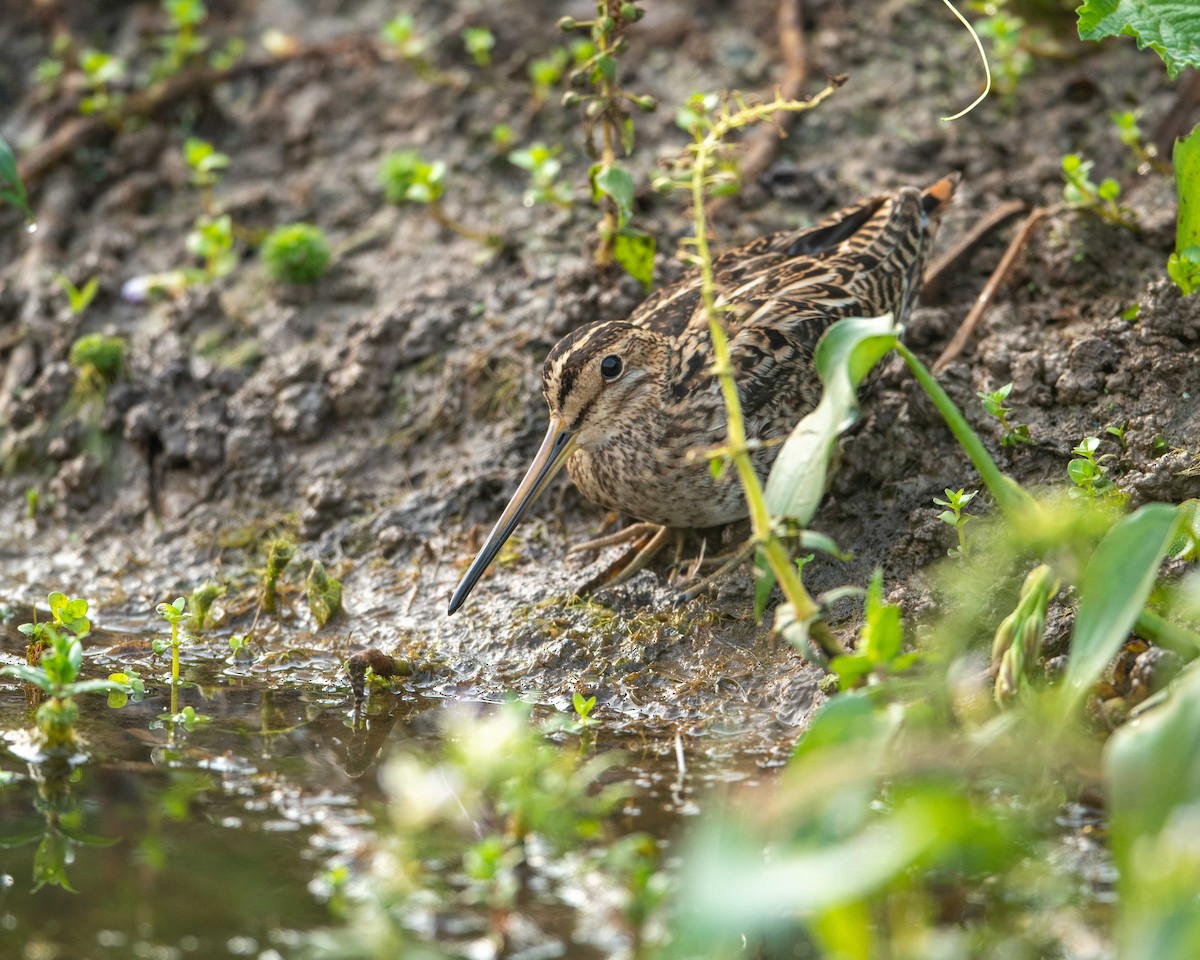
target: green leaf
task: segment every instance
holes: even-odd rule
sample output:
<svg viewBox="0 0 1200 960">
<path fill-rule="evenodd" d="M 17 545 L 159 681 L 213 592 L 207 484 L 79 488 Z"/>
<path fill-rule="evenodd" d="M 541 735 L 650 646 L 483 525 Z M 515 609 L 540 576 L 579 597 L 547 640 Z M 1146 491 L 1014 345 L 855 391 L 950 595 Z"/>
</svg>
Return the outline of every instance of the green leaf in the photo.
<svg viewBox="0 0 1200 960">
<path fill-rule="evenodd" d="M 25 665 L 12 665 L 0 669 L 0 675 L 8 675 L 32 684 L 49 693 L 53 685 L 51 678 L 43 670 Z"/>
<path fill-rule="evenodd" d="M 656 250 L 656 241 L 654 237 L 639 230 L 627 227 L 613 237 L 613 256 L 617 263 L 631 276 L 649 290 L 653 284 L 654 258 Z"/>
<path fill-rule="evenodd" d="M 117 693 L 124 693 L 125 685 L 104 679 L 89 679 L 68 684 L 62 691 L 62 696 L 74 696 L 85 693 L 94 692 Z"/>
<path fill-rule="evenodd" d="M 755 563 L 757 570 L 755 589 L 754 618 L 756 623 L 760 622 L 765 611 L 771 592 L 775 585 L 776 579 L 763 551 L 760 547 L 756 550 Z"/>
<path fill-rule="evenodd" d="M 634 195 L 634 182 L 632 176 L 620 167 L 597 165 L 593 180 L 594 187 L 599 192 L 612 198 L 617 205 L 619 217 L 619 229 L 624 229 L 632 214 L 632 206 Z"/>
<path fill-rule="evenodd" d="M 318 560 L 314 560 L 306 581 L 307 601 L 310 610 L 319 627 L 323 626 L 342 609 L 342 586 L 338 580 L 328 575 L 322 563 Z"/>
<path fill-rule="evenodd" d="M 887 604 L 883 597 L 882 570 L 876 568 L 866 593 L 864 620 L 862 632 L 862 651 L 873 664 L 887 664 L 899 654 L 903 643 L 903 635 L 899 607 Z"/>
<path fill-rule="evenodd" d="M 1119 956 L 1126 960 L 1153 960 L 1160 957 L 1191 957 L 1200 955 L 1200 912 L 1196 908 L 1195 894 L 1200 885 L 1200 851 L 1195 842 L 1195 812 L 1200 806 L 1200 672 L 1194 663 L 1175 683 L 1165 703 L 1115 730 L 1105 747 L 1104 764 L 1109 795 L 1107 807 L 1111 818 L 1111 843 L 1118 870 L 1118 890 L 1122 907 L 1117 935 Z"/>
<path fill-rule="evenodd" d="M 862 693 L 848 692 L 832 698 L 814 715 L 807 729 L 796 746 L 793 756 L 797 761 L 822 751 L 831 749 L 843 752 L 853 747 L 856 755 L 863 752 L 859 747 L 868 747 L 872 758 L 881 755 L 891 735 L 900 723 L 899 714 L 877 710 L 869 697 Z M 848 657 L 837 657 L 834 662 L 852 659 Z"/>
<path fill-rule="evenodd" d="M 766 491 L 767 506 L 772 515 L 796 519 L 802 525 L 811 520 L 824 493 L 826 476 L 837 436 L 858 419 L 857 388 L 870 369 L 897 344 L 899 332 L 890 313 L 876 318 L 848 318 L 833 324 L 820 339 L 814 355 L 814 364 L 825 388 L 817 408 L 801 420 L 783 445 L 769 476 Z"/>
<path fill-rule="evenodd" d="M 26 192 L 19 175 L 15 157 L 7 142 L 0 138 L 0 200 L 11 204 L 21 209 L 31 221 L 33 216 L 29 206 Z"/>
<path fill-rule="evenodd" d="M 1181 515 L 1168 504 L 1148 504 L 1115 524 L 1100 542 L 1085 569 L 1078 585 L 1080 599 L 1071 644 L 1070 659 L 1063 691 L 1065 705 L 1072 708 L 1088 691 L 1128 636 L 1144 606 L 1157 577 L 1159 567 L 1173 539 Z"/>
<path fill-rule="evenodd" d="M 1077 10 L 1080 39 L 1097 41 L 1104 38 L 1125 35 L 1135 37 L 1139 49 L 1151 48 L 1160 55 L 1166 66 L 1169 77 L 1173 80 L 1185 66 L 1200 67 L 1200 18 L 1194 0 L 1086 0 Z"/>
<path fill-rule="evenodd" d="M 1180 253 L 1194 246 L 1200 246 L 1200 123 L 1187 136 L 1177 139 L 1174 146 L 1172 158 L 1175 174 L 1179 209 L 1176 236 L 1176 253 Z"/>
</svg>

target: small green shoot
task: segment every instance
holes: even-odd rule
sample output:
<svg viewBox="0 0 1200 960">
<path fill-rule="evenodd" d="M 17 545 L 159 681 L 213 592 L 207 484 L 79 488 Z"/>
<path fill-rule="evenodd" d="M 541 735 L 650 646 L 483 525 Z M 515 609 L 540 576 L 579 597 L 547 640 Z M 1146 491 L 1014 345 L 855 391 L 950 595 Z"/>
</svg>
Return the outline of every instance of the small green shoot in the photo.
<svg viewBox="0 0 1200 960">
<path fill-rule="evenodd" d="M 1090 174 L 1095 162 L 1089 160 L 1085 161 L 1077 154 L 1066 154 L 1062 160 L 1062 174 L 1065 182 L 1064 197 L 1066 204 L 1074 209 L 1091 211 L 1107 222 L 1128 228 L 1134 227 L 1132 214 L 1118 203 L 1121 191 L 1119 183 L 1114 178 L 1106 178 L 1098 184 L 1092 181 Z"/>
<path fill-rule="evenodd" d="M 984 0 L 970 5 L 973 9 L 985 15 L 974 24 L 979 36 L 990 40 L 993 85 L 1006 111 L 1011 112 L 1015 106 L 1018 83 L 1032 68 L 1033 62 L 1023 38 L 1029 32 L 1025 20 L 1008 12 L 1006 0 Z"/>
<path fill-rule="evenodd" d="M 73 344 L 68 356 L 69 363 L 77 372 L 77 379 L 74 390 L 76 397 L 81 401 L 104 398 L 110 386 L 118 381 L 124 370 L 127 345 L 123 338 L 97 332 L 80 336 Z"/>
<path fill-rule="evenodd" d="M 573 708 L 576 714 L 578 723 L 581 728 L 587 728 L 588 726 L 597 722 L 590 715 L 596 703 L 596 696 L 586 697 L 581 693 L 577 691 L 573 695 Z"/>
<path fill-rule="evenodd" d="M 1129 422 L 1127 420 L 1120 423 L 1106 426 L 1105 433 L 1117 439 L 1123 454 L 1128 452 L 1128 445 L 1126 437 Z"/>
<path fill-rule="evenodd" d="M 0 203 L 7 203 L 20 209 L 25 215 L 29 222 L 33 223 L 33 216 L 24 186 L 20 178 L 15 157 L 6 141 L 0 138 Z"/>
<path fill-rule="evenodd" d="M 274 614 L 278 612 L 279 587 L 279 579 L 295 557 L 296 547 L 294 541 L 286 537 L 277 537 L 267 544 L 267 560 L 264 572 L 262 606 L 267 613 Z"/>
<path fill-rule="evenodd" d="M 493 149 L 498 153 L 504 153 L 510 149 L 515 138 L 515 131 L 511 125 L 504 123 L 494 125 L 490 132 L 490 139 Z"/>
<path fill-rule="evenodd" d="M 225 595 L 226 587 L 210 581 L 193 589 L 189 601 L 188 608 L 190 612 L 189 623 L 190 630 L 194 633 L 202 632 L 209 620 L 212 608 L 216 601 Z"/>
<path fill-rule="evenodd" d="M 330 247 L 323 231 L 317 226 L 305 223 L 296 223 L 277 227 L 265 238 L 261 249 L 263 260 L 272 278 L 281 283 L 296 285 L 312 284 L 321 278 L 328 268 L 331 258 Z"/>
<path fill-rule="evenodd" d="M 192 184 L 204 190 L 209 190 L 217 185 L 230 164 L 230 156 L 217 150 L 212 144 L 199 138 L 191 137 L 186 140 L 184 146 L 184 159 L 190 170 Z"/>
<path fill-rule="evenodd" d="M 26 511 L 27 519 L 34 520 L 37 516 L 41 501 L 41 491 L 36 487 L 31 486 L 25 489 Z"/>
<path fill-rule="evenodd" d="M 425 55 L 429 45 L 427 39 L 417 31 L 413 15 L 405 13 L 397 16 L 388 22 L 381 28 L 379 36 L 394 57 L 410 65 L 419 77 L 427 79 L 433 77 L 433 72 Z"/>
<path fill-rule="evenodd" d="M 112 85 L 121 83 L 126 78 L 126 67 L 124 61 L 105 52 L 93 49 L 86 49 L 80 54 L 79 63 L 84 75 L 83 80 L 86 93 L 80 100 L 79 110 L 83 115 L 99 114 L 116 126 L 120 121 L 120 112 L 124 105 L 124 95 L 111 89 Z"/>
<path fill-rule="evenodd" d="M 171 652 L 171 696 L 170 715 L 178 714 L 178 693 L 180 666 L 179 654 L 181 645 L 180 626 L 186 615 L 187 602 L 185 598 L 179 597 L 169 603 L 159 603 L 155 611 L 170 624 L 170 641 L 157 638 L 151 643 L 154 654 L 162 654 L 169 648 Z"/>
<path fill-rule="evenodd" d="M 1109 116 L 1112 121 L 1119 140 L 1129 149 L 1133 156 L 1140 174 L 1148 173 L 1157 158 L 1157 148 L 1152 144 L 1146 145 L 1139 121 L 1142 111 L 1112 111 Z"/>
<path fill-rule="evenodd" d="M 919 658 L 916 653 L 902 653 L 903 633 L 899 607 L 884 602 L 882 571 L 876 568 L 865 595 L 864 619 L 857 648 L 853 654 L 836 656 L 830 662 L 830 669 L 838 676 L 839 690 L 848 690 L 908 669 Z"/>
<path fill-rule="evenodd" d="M 308 607 L 319 627 L 323 627 L 342 610 L 342 586 L 339 580 L 329 575 L 320 560 L 314 560 L 306 580 L 306 596 Z"/>
<path fill-rule="evenodd" d="M 94 276 L 88 279 L 81 288 L 75 286 L 66 274 L 55 274 L 53 279 L 68 297 L 69 307 L 72 314 L 77 317 L 83 315 L 92 302 L 99 288 L 99 276 Z"/>
<path fill-rule="evenodd" d="M 1017 606 L 1000 624 L 993 639 L 991 662 L 996 674 L 993 695 L 997 704 L 1003 706 L 1009 704 L 1027 684 L 1037 664 L 1045 628 L 1046 609 L 1049 601 L 1058 592 L 1059 582 L 1051 567 L 1041 563 L 1027 575 L 1021 589 Z"/>
<path fill-rule="evenodd" d="M 120 709 L 130 702 L 139 703 L 145 698 L 145 682 L 137 671 L 131 668 L 126 671 L 110 674 L 108 680 L 119 688 L 110 691 L 108 695 L 108 707 L 115 709 Z"/>
<path fill-rule="evenodd" d="M 441 202 L 446 190 L 446 164 L 438 159 L 427 163 L 415 149 L 387 153 L 381 160 L 378 177 L 386 198 L 394 204 L 414 203 L 424 205 L 433 219 L 441 226 L 468 239 L 496 248 L 503 246 L 503 239 L 497 235 L 473 229 L 451 217 L 445 210 Z"/>
<path fill-rule="evenodd" d="M 226 658 L 226 662 L 230 664 L 234 664 L 239 660 L 250 655 L 250 642 L 249 638 L 245 636 L 231 635 L 229 641 L 230 655 Z"/>
<path fill-rule="evenodd" d="M 186 239 L 186 245 L 189 252 L 203 261 L 203 268 L 198 280 L 211 282 L 229 275 L 237 265 L 238 259 L 233 247 L 234 242 L 232 221 L 228 213 L 215 217 L 203 216 L 198 219 L 193 230 Z"/>
<path fill-rule="evenodd" d="M 1002 430 L 1001 443 L 1002 447 L 1016 447 L 1021 444 L 1033 442 L 1028 425 L 1012 426 L 1007 419 L 1013 410 L 1005 404 L 1013 388 L 1011 382 L 992 392 L 981 391 L 976 394 L 988 414 L 997 419 Z"/>
<path fill-rule="evenodd" d="M 961 488 L 956 491 L 946 488 L 944 492 L 946 499 L 933 498 L 933 504 L 947 508 L 938 514 L 938 519 L 955 529 L 958 541 L 957 547 L 951 548 L 946 552 L 949 557 L 957 559 L 965 559 L 968 553 L 968 546 L 965 530 L 966 525 L 973 517 L 963 513 L 964 508 L 977 496 L 978 491 L 966 492 Z"/>
<path fill-rule="evenodd" d="M 573 41 L 569 49 L 565 47 L 554 48 L 546 57 L 533 59 L 528 66 L 528 73 L 533 89 L 533 103 L 540 107 L 560 83 L 569 67 L 580 67 L 595 55 L 595 45 L 588 39 L 580 37 Z"/>
<path fill-rule="evenodd" d="M 540 203 L 547 203 L 564 208 L 570 206 L 573 200 L 571 187 L 557 179 L 563 167 L 558 157 L 562 150 L 561 146 L 549 147 L 540 141 L 529 146 L 511 151 L 508 155 L 509 162 L 529 173 L 529 184 L 522 196 L 522 202 L 528 208 Z"/>
<path fill-rule="evenodd" d="M 169 30 L 157 40 L 162 52 L 162 58 L 151 67 L 151 79 L 158 80 L 173 76 L 199 59 L 208 47 L 210 41 L 198 30 L 207 18 L 208 12 L 203 0 L 163 0 L 162 6 L 168 18 Z"/>
<path fill-rule="evenodd" d="M 1108 475 L 1108 468 L 1104 465 L 1104 461 L 1113 459 L 1113 454 L 1096 455 L 1101 442 L 1100 438 L 1088 436 L 1084 438 L 1072 451 L 1075 457 L 1068 463 L 1067 470 L 1070 479 L 1075 486 L 1070 492 L 1072 497 L 1090 499 L 1119 497 L 1119 492 Z"/>
<path fill-rule="evenodd" d="M 470 54 L 476 65 L 485 69 L 491 65 L 491 57 L 496 41 L 495 37 L 489 29 L 482 27 L 468 27 L 463 30 L 461 36 L 466 51 Z"/>
</svg>

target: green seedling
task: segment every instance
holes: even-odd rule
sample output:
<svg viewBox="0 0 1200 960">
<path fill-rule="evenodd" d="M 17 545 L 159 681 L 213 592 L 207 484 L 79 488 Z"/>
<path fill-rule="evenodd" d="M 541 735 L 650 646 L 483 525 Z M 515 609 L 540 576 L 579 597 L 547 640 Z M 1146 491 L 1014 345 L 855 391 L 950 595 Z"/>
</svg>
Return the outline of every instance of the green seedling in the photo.
<svg viewBox="0 0 1200 960">
<path fill-rule="evenodd" d="M 1141 115 L 1140 111 L 1113 111 L 1109 114 L 1120 142 L 1128 148 L 1134 157 L 1139 173 L 1144 174 L 1149 172 L 1157 159 L 1157 148 L 1152 144 L 1146 145 L 1139 121 Z"/>
<path fill-rule="evenodd" d="M 529 64 L 528 73 L 532 86 L 534 105 L 540 107 L 562 81 L 569 68 L 579 68 L 595 55 L 595 45 L 591 40 L 580 37 L 573 41 L 569 47 L 557 47 L 545 57 L 533 59 Z"/>
<path fill-rule="evenodd" d="M 966 524 L 973 518 L 963 513 L 964 508 L 977 496 L 978 491 L 966 492 L 961 488 L 956 491 L 946 488 L 944 492 L 946 500 L 934 497 L 933 501 L 935 505 L 947 508 L 938 514 L 938 519 L 954 528 L 958 539 L 958 546 L 947 551 L 948 557 L 961 559 L 967 556 L 968 546 L 965 531 Z"/>
<path fill-rule="evenodd" d="M 219 183 L 230 163 L 230 156 L 217 150 L 212 144 L 199 138 L 191 137 L 186 140 L 184 146 L 184 159 L 191 172 L 191 182 L 204 193 L 206 211 L 211 212 L 211 190 Z"/>
<path fill-rule="evenodd" d="M 1028 30 L 1025 20 L 1008 12 L 1006 0 L 986 0 L 969 5 L 984 15 L 973 24 L 978 34 L 989 41 L 992 67 L 991 72 L 993 88 L 1001 97 L 1001 102 L 1008 112 L 1015 107 L 1017 88 L 1021 79 L 1032 70 L 1033 61 L 1023 40 Z"/>
<path fill-rule="evenodd" d="M 494 125 L 490 132 L 490 139 L 493 149 L 498 153 L 505 153 L 511 146 L 515 138 L 515 132 L 511 125 L 504 123 Z"/>
<path fill-rule="evenodd" d="M 1011 703 L 1026 686 L 1038 661 L 1045 627 L 1046 609 L 1049 601 L 1058 591 L 1060 582 L 1048 565 L 1040 564 L 1028 574 L 1022 586 L 1017 606 L 1001 623 L 993 639 L 991 661 L 996 677 L 993 692 L 996 703 L 1002 706 Z"/>
<path fill-rule="evenodd" d="M 420 78 L 431 79 L 433 72 L 425 55 L 429 45 L 427 39 L 417 32 L 414 19 L 411 14 L 400 14 L 388 22 L 381 28 L 379 36 L 392 56 L 409 64 Z"/>
<path fill-rule="evenodd" d="M 330 265 L 331 255 L 329 244 L 322 230 L 316 226 L 304 222 L 276 227 L 264 240 L 261 250 L 263 259 L 272 278 L 281 283 L 296 285 L 313 284 L 322 277 Z"/>
<path fill-rule="evenodd" d="M 46 90 L 48 94 L 54 94 L 59 92 L 62 80 L 67 70 L 68 64 L 67 59 L 72 46 L 72 39 L 66 32 L 57 34 L 52 42 L 50 56 L 43 59 L 35 66 L 34 77 L 38 85 Z"/>
<path fill-rule="evenodd" d="M 24 213 L 28 221 L 32 224 L 33 216 L 24 186 L 20 178 L 15 157 L 7 142 L 0 138 L 0 204 L 7 203 L 16 207 Z"/>
<path fill-rule="evenodd" d="M 461 37 L 465 48 L 478 67 L 485 68 L 491 65 L 491 55 L 496 42 L 495 37 L 489 29 L 481 27 L 470 27 L 463 30 Z"/>
<path fill-rule="evenodd" d="M 562 146 L 549 147 L 539 141 L 527 147 L 511 151 L 508 155 L 509 162 L 529 172 L 529 184 L 522 196 L 524 206 L 531 207 L 539 203 L 547 203 L 561 207 L 569 207 L 573 201 L 571 187 L 557 179 L 562 169 L 562 163 L 558 158 L 562 151 Z"/>
<path fill-rule="evenodd" d="M 245 636 L 231 635 L 229 639 L 230 655 L 226 658 L 226 662 L 230 664 L 234 664 L 240 659 L 250 656 L 250 642 L 249 638 Z"/>
<path fill-rule="evenodd" d="M 28 487 L 25 492 L 26 508 L 26 517 L 31 520 L 36 519 L 41 501 L 41 495 L 40 490 L 36 487 Z"/>
<path fill-rule="evenodd" d="M 1106 434 L 1110 435 L 1116 438 L 1121 448 L 1122 453 L 1128 452 L 1128 445 L 1126 437 L 1128 426 L 1127 420 L 1119 424 L 1110 425 L 1105 429 Z"/>
<path fill-rule="evenodd" d="M 648 288 L 652 285 L 655 239 L 630 224 L 634 186 L 632 176 L 617 164 L 617 147 L 628 157 L 634 148 L 634 128 L 630 107 L 651 112 L 658 106 L 653 97 L 633 94 L 621 87 L 618 81 L 618 56 L 627 49 L 626 31 L 645 14 L 635 3 L 597 0 L 595 18 L 584 22 L 566 16 L 559 21 L 560 30 L 588 32 L 594 52 L 573 70 L 568 80 L 573 89 L 563 96 L 563 106 L 583 108 L 585 141 L 589 154 L 597 159 L 588 170 L 593 199 L 601 212 L 596 262 L 599 267 L 615 262 Z"/>
<path fill-rule="evenodd" d="M 234 241 L 232 221 L 228 213 L 216 217 L 202 216 L 196 222 L 193 230 L 186 239 L 186 247 L 191 254 L 204 262 L 200 274 L 190 275 L 193 280 L 211 282 L 229 275 L 237 265 L 237 255 L 233 248 Z"/>
<path fill-rule="evenodd" d="M 388 200 L 397 205 L 412 203 L 422 205 L 439 225 L 468 239 L 496 248 L 504 245 L 501 236 L 472 229 L 453 218 L 445 211 L 442 201 L 446 188 L 445 181 L 446 167 L 443 161 L 426 162 L 416 150 L 388 152 L 382 159 L 379 170 L 379 181 Z"/>
<path fill-rule="evenodd" d="M 189 705 L 174 713 L 168 718 L 170 722 L 181 725 L 186 731 L 191 732 L 198 727 L 212 722 L 212 718 L 208 716 L 197 713 L 193 707 Z"/>
<path fill-rule="evenodd" d="M 1175 250 L 1169 257 L 1167 265 L 1168 275 L 1186 297 L 1200 289 L 1200 124 L 1186 136 L 1176 140 L 1172 155 L 1179 212 L 1177 220 Z"/>
<path fill-rule="evenodd" d="M 1068 464 L 1067 469 L 1068 475 L 1075 487 L 1069 492 L 1075 498 L 1085 497 L 1092 500 L 1103 497 L 1112 497 L 1118 495 L 1114 484 L 1108 475 L 1108 468 L 1104 465 L 1104 461 L 1114 459 L 1112 454 L 1095 455 L 1102 441 L 1097 437 L 1085 437 L 1071 452 L 1076 456 Z"/>
<path fill-rule="evenodd" d="M 178 696 L 180 665 L 179 653 L 182 640 L 180 626 L 186 616 L 187 600 L 181 596 L 169 603 L 159 603 L 155 611 L 170 625 L 170 640 L 156 638 L 152 643 L 152 648 L 155 654 L 162 654 L 169 648 L 171 652 L 171 672 L 170 679 L 171 689 L 170 716 L 174 717 L 178 712 Z"/>
<path fill-rule="evenodd" d="M 1062 161 L 1062 172 L 1065 183 L 1064 198 L 1067 205 L 1074 209 L 1091 211 L 1106 222 L 1132 229 L 1134 225 L 1132 214 L 1118 203 L 1121 191 L 1119 183 L 1114 178 L 1106 178 L 1098 184 L 1092 181 L 1090 173 L 1094 165 L 1093 161 L 1085 161 L 1077 154 L 1066 154 Z"/>
<path fill-rule="evenodd" d="M 28 640 L 27 658 L 30 664 L 9 666 L 0 670 L 0 674 L 12 676 L 31 685 L 45 695 L 35 714 L 40 745 L 44 751 L 55 753 L 75 752 L 80 741 L 75 728 L 79 710 L 73 698 L 88 692 L 109 692 L 119 687 L 108 680 L 78 680 L 83 656 L 81 640 L 90 632 L 91 624 L 87 616 L 88 604 L 84 598 L 71 599 L 58 591 L 47 597 L 52 619 L 44 623 L 33 622 L 20 625 L 18 629 Z"/>
<path fill-rule="evenodd" d="M 162 52 L 161 59 L 151 67 L 151 79 L 156 80 L 165 79 L 196 63 L 209 46 L 209 40 L 199 30 L 209 14 L 203 0 L 163 0 L 162 7 L 168 18 L 169 30 L 156 41 Z"/>
<path fill-rule="evenodd" d="M 241 37 L 231 37 L 221 49 L 213 51 L 209 58 L 209 63 L 215 70 L 224 71 L 230 70 L 244 58 L 246 43 Z"/>
<path fill-rule="evenodd" d="M 210 618 L 210 613 L 215 602 L 226 594 L 226 587 L 210 581 L 194 589 L 191 594 L 188 606 L 190 611 L 189 626 L 192 632 L 198 633 L 203 631 Z"/>
<path fill-rule="evenodd" d="M 586 728 L 590 725 L 596 722 L 590 715 L 596 703 L 596 696 L 586 697 L 577 690 L 573 695 L 573 707 L 576 714 L 578 723 L 581 728 Z"/>
<path fill-rule="evenodd" d="M 977 395 L 987 413 L 997 419 L 1002 430 L 1001 445 L 1005 447 L 1016 447 L 1022 444 L 1033 442 L 1028 425 L 1012 426 L 1007 419 L 1013 410 L 1005 404 L 1014 386 L 1011 382 L 992 392 L 979 391 Z"/>
<path fill-rule="evenodd" d="M 319 627 L 323 627 L 342 610 L 342 586 L 339 580 L 329 575 L 321 561 L 314 559 L 306 580 L 306 597 L 309 608 Z"/>
<path fill-rule="evenodd" d="M 55 274 L 53 279 L 68 297 L 69 307 L 73 316 L 81 316 L 91 304 L 99 288 L 99 277 L 95 276 L 88 279 L 81 288 L 75 286 L 66 274 Z"/>
<path fill-rule="evenodd" d="M 882 571 L 877 569 L 865 593 L 864 619 L 857 648 L 853 654 L 834 657 L 830 662 L 830 668 L 838 678 L 839 690 L 848 690 L 906 670 L 916 662 L 918 654 L 903 652 L 903 632 L 899 607 L 884 602 Z"/>
<path fill-rule="evenodd" d="M 109 692 L 108 699 L 108 707 L 118 709 L 123 707 L 129 702 L 140 703 L 145 697 L 145 682 L 137 671 L 131 668 L 126 671 L 110 674 L 108 680 L 119 688 Z"/>
<path fill-rule="evenodd" d="M 85 49 L 80 55 L 79 62 L 83 75 L 83 83 L 86 92 L 79 104 L 80 112 L 85 115 L 99 114 L 115 125 L 120 122 L 121 111 L 124 105 L 124 95 L 111 89 L 113 85 L 122 82 L 126 76 L 126 66 L 122 59 L 96 49 Z"/>
<path fill-rule="evenodd" d="M 105 397 L 110 386 L 120 378 L 124 370 L 127 345 L 123 338 L 96 332 L 81 336 L 73 344 L 69 353 L 69 364 L 78 372 L 74 392 L 77 399 L 84 402 Z"/>
<path fill-rule="evenodd" d="M 278 591 L 279 579 L 295 557 L 296 547 L 294 541 L 285 537 L 277 537 L 267 544 L 267 559 L 264 571 L 262 607 L 268 614 L 278 613 Z"/>
</svg>

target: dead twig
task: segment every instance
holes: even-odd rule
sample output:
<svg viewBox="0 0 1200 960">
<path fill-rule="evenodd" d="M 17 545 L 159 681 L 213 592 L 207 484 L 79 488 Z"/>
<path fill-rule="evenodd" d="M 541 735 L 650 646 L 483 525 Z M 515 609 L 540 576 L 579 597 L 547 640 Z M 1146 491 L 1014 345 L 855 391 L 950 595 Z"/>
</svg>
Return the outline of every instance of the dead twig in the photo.
<svg viewBox="0 0 1200 960">
<path fill-rule="evenodd" d="M 374 38 L 359 36 L 338 38 L 326 43 L 301 45 L 282 53 L 263 58 L 245 59 L 225 69 L 202 67 L 189 70 L 161 81 L 129 97 L 121 111 L 128 117 L 148 117 L 177 102 L 206 91 L 222 83 L 260 72 L 295 61 L 327 59 L 351 53 L 366 53 L 375 58 L 378 52 Z M 30 150 L 19 162 L 19 174 L 27 189 L 32 188 L 52 169 L 86 145 L 107 140 L 119 129 L 101 115 L 74 117 L 53 135 Z"/>
<path fill-rule="evenodd" d="M 960 238 L 929 267 L 925 274 L 922 297 L 928 297 L 940 289 L 949 273 L 989 234 L 1004 222 L 1027 209 L 1027 204 L 1022 201 L 1014 200 L 1002 203 L 976 224 L 974 228 Z"/>
<path fill-rule="evenodd" d="M 1007 279 L 1015 263 L 1027 244 L 1035 228 L 1052 211 L 1048 208 L 1038 207 L 1031 211 L 1016 234 L 957 332 L 932 366 L 932 372 L 937 375 L 959 356 L 971 338 L 976 327 L 991 305 L 999 289 Z"/>
</svg>

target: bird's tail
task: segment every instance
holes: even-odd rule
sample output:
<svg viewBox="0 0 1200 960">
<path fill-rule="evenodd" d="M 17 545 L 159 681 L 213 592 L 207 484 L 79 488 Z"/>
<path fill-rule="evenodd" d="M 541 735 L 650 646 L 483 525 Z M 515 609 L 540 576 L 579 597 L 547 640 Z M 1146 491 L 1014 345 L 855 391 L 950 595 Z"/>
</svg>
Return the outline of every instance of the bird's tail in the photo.
<svg viewBox="0 0 1200 960">
<path fill-rule="evenodd" d="M 951 202 L 961 178 L 960 173 L 951 173 L 923 190 L 921 196 L 922 208 L 927 217 L 935 217 L 941 214 Z"/>
</svg>

